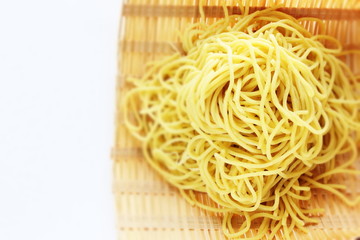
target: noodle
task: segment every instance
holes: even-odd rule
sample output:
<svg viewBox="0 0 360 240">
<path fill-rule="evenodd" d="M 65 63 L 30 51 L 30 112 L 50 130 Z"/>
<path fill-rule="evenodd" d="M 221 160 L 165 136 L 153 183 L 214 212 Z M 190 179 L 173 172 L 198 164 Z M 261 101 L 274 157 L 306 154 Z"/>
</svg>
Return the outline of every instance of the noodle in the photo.
<svg viewBox="0 0 360 240">
<path fill-rule="evenodd" d="M 306 232 L 305 224 L 319 222 L 310 216 L 321 213 L 324 209 L 306 209 L 300 202 L 310 200 L 312 189 L 319 188 L 331 192 L 349 205 L 360 204 L 360 197 L 349 200 L 342 191 L 346 186 L 331 182 L 331 177 L 339 173 L 360 174 L 351 168 L 357 157 L 357 139 L 360 132 L 360 105 L 358 77 L 337 57 L 343 54 L 340 43 L 331 37 L 322 34 L 324 27 L 319 19 L 307 18 L 298 20 L 273 8 L 248 14 L 248 7 L 241 7 L 244 15 L 229 15 L 225 6 L 225 17 L 210 25 L 200 22 L 192 25 L 183 32 L 181 39 L 185 56 L 178 53 L 153 64 L 142 79 L 128 79 L 135 86 L 125 94 L 124 108 L 127 128 L 137 138 L 141 140 L 144 155 L 149 164 L 169 182 L 178 188 L 187 201 L 206 210 L 224 214 L 222 227 L 226 237 L 237 238 L 244 236 L 256 222 L 261 221 L 256 236 L 248 239 L 259 239 L 270 233 L 270 239 L 282 229 L 286 238 L 290 239 L 292 230 L 297 229 Z M 319 26 L 321 34 L 314 36 L 299 23 L 304 20 L 314 20 Z M 214 203 L 209 205 L 198 199 L 196 193 L 205 193 Z M 243 220 L 238 228 L 232 221 L 235 215 Z M 346 162 L 339 162 L 337 157 L 344 154 L 348 157 Z M 326 48 L 324 41 L 334 43 L 337 48 Z M 205 12 L 199 8 L 203 19 Z"/>
</svg>

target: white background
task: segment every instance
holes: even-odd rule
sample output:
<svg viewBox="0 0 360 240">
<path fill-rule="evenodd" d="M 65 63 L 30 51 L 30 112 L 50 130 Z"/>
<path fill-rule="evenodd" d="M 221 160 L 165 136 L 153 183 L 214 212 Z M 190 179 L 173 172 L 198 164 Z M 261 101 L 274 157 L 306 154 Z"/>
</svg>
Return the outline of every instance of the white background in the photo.
<svg viewBox="0 0 360 240">
<path fill-rule="evenodd" d="M 0 240 L 25 240 L 116 239 L 114 205 L 111 187 L 111 164 L 110 153 L 113 141 L 117 39 L 121 0 L 0 0 Z"/>
</svg>

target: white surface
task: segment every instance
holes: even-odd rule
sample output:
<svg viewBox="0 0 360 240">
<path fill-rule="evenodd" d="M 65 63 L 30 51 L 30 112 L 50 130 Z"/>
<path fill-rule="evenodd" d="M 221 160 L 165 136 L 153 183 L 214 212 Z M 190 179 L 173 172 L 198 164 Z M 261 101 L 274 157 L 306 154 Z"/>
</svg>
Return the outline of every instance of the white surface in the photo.
<svg viewBox="0 0 360 240">
<path fill-rule="evenodd" d="M 91 240 L 116 238 L 113 196 L 111 190 L 111 167 L 110 152 L 113 140 L 116 63 L 116 47 L 121 0 L 0 0 L 0 240 L 53 240 L 82 239 Z"/>
</svg>

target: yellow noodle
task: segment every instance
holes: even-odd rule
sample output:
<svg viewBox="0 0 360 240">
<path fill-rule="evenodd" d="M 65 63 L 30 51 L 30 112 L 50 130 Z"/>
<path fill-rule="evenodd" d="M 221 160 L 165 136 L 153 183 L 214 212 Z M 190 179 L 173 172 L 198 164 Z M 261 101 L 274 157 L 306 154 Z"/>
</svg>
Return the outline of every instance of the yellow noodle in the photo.
<svg viewBox="0 0 360 240">
<path fill-rule="evenodd" d="M 360 197 L 349 199 L 343 191 L 347 186 L 330 181 L 335 174 L 359 174 L 359 171 L 351 168 L 357 157 L 357 140 L 360 134 L 360 115 L 359 78 L 337 57 L 358 51 L 343 52 L 339 41 L 324 34 L 324 25 L 320 20 L 313 18 L 296 19 L 273 8 L 249 14 L 249 7 L 240 5 L 242 15 L 229 15 L 224 5 L 225 17 L 210 25 L 205 24 L 205 13 L 200 6 L 201 21 L 189 26 L 181 35 L 182 51 L 152 64 L 141 79 L 131 78 L 127 81 L 135 86 L 125 94 L 124 108 L 126 125 L 131 133 L 142 142 L 144 156 L 151 166 L 173 185 L 177 187 L 188 202 L 206 210 L 223 214 L 222 227 L 225 235 L 230 238 L 260 239 L 267 235 L 272 238 L 281 230 L 287 239 L 291 239 L 291 232 L 295 229 L 306 232 L 306 223 L 317 223 L 316 215 L 322 213 L 324 209 L 308 209 L 301 203 L 311 200 L 311 189 L 320 188 L 333 194 L 350 206 L 360 203 Z M 315 21 L 319 28 L 319 35 L 313 35 L 301 25 L 301 21 Z M 261 221 L 255 237 L 245 237 L 254 224 Z M 206 194 L 210 201 L 206 203 L 198 198 L 197 194 Z M 347 155 L 347 161 L 338 161 L 339 155 Z M 324 45 L 325 41 L 336 47 L 329 48 Z M 244 219 L 235 225 L 233 219 Z"/>
</svg>

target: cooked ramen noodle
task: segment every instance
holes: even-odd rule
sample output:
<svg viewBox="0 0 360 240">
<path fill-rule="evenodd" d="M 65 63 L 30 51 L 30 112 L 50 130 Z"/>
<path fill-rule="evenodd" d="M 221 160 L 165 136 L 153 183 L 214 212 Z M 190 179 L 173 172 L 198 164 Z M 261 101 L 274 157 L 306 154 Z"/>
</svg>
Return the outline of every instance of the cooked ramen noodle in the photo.
<svg viewBox="0 0 360 240">
<path fill-rule="evenodd" d="M 357 139 L 360 133 L 360 99 L 358 78 L 339 57 L 343 54 L 341 44 L 335 39 L 323 34 L 313 35 L 300 24 L 305 20 L 317 22 L 320 30 L 324 28 L 320 20 L 310 18 L 298 19 L 272 8 L 249 14 L 249 8 L 242 8 L 242 15 L 229 15 L 224 6 L 225 17 L 212 24 L 207 24 L 203 20 L 190 26 L 181 33 L 182 51 L 152 64 L 142 78 L 131 78 L 127 80 L 134 87 L 126 93 L 124 104 L 126 126 L 132 134 L 142 142 L 142 148 L 145 159 L 167 181 L 178 188 L 183 196 L 192 204 L 209 211 L 220 213 L 223 217 L 222 227 L 225 235 L 230 238 L 241 237 L 257 224 L 257 235 L 250 239 L 260 239 L 267 234 L 271 238 L 281 230 L 286 238 L 290 239 L 292 230 L 296 229 L 306 232 L 306 224 L 319 222 L 316 217 L 323 209 L 310 209 L 302 203 L 311 199 L 311 190 L 319 188 L 330 192 L 340 198 L 345 204 L 354 205 L 360 203 L 360 197 L 351 200 L 344 193 L 345 185 L 332 182 L 332 177 L 337 174 L 360 174 L 352 166 L 357 156 Z M 207 204 L 196 196 L 200 193 L 206 194 L 212 203 Z M 346 161 L 337 161 L 339 155 L 346 155 Z M 237 227 L 233 220 L 235 216 L 241 220 Z"/>
</svg>

